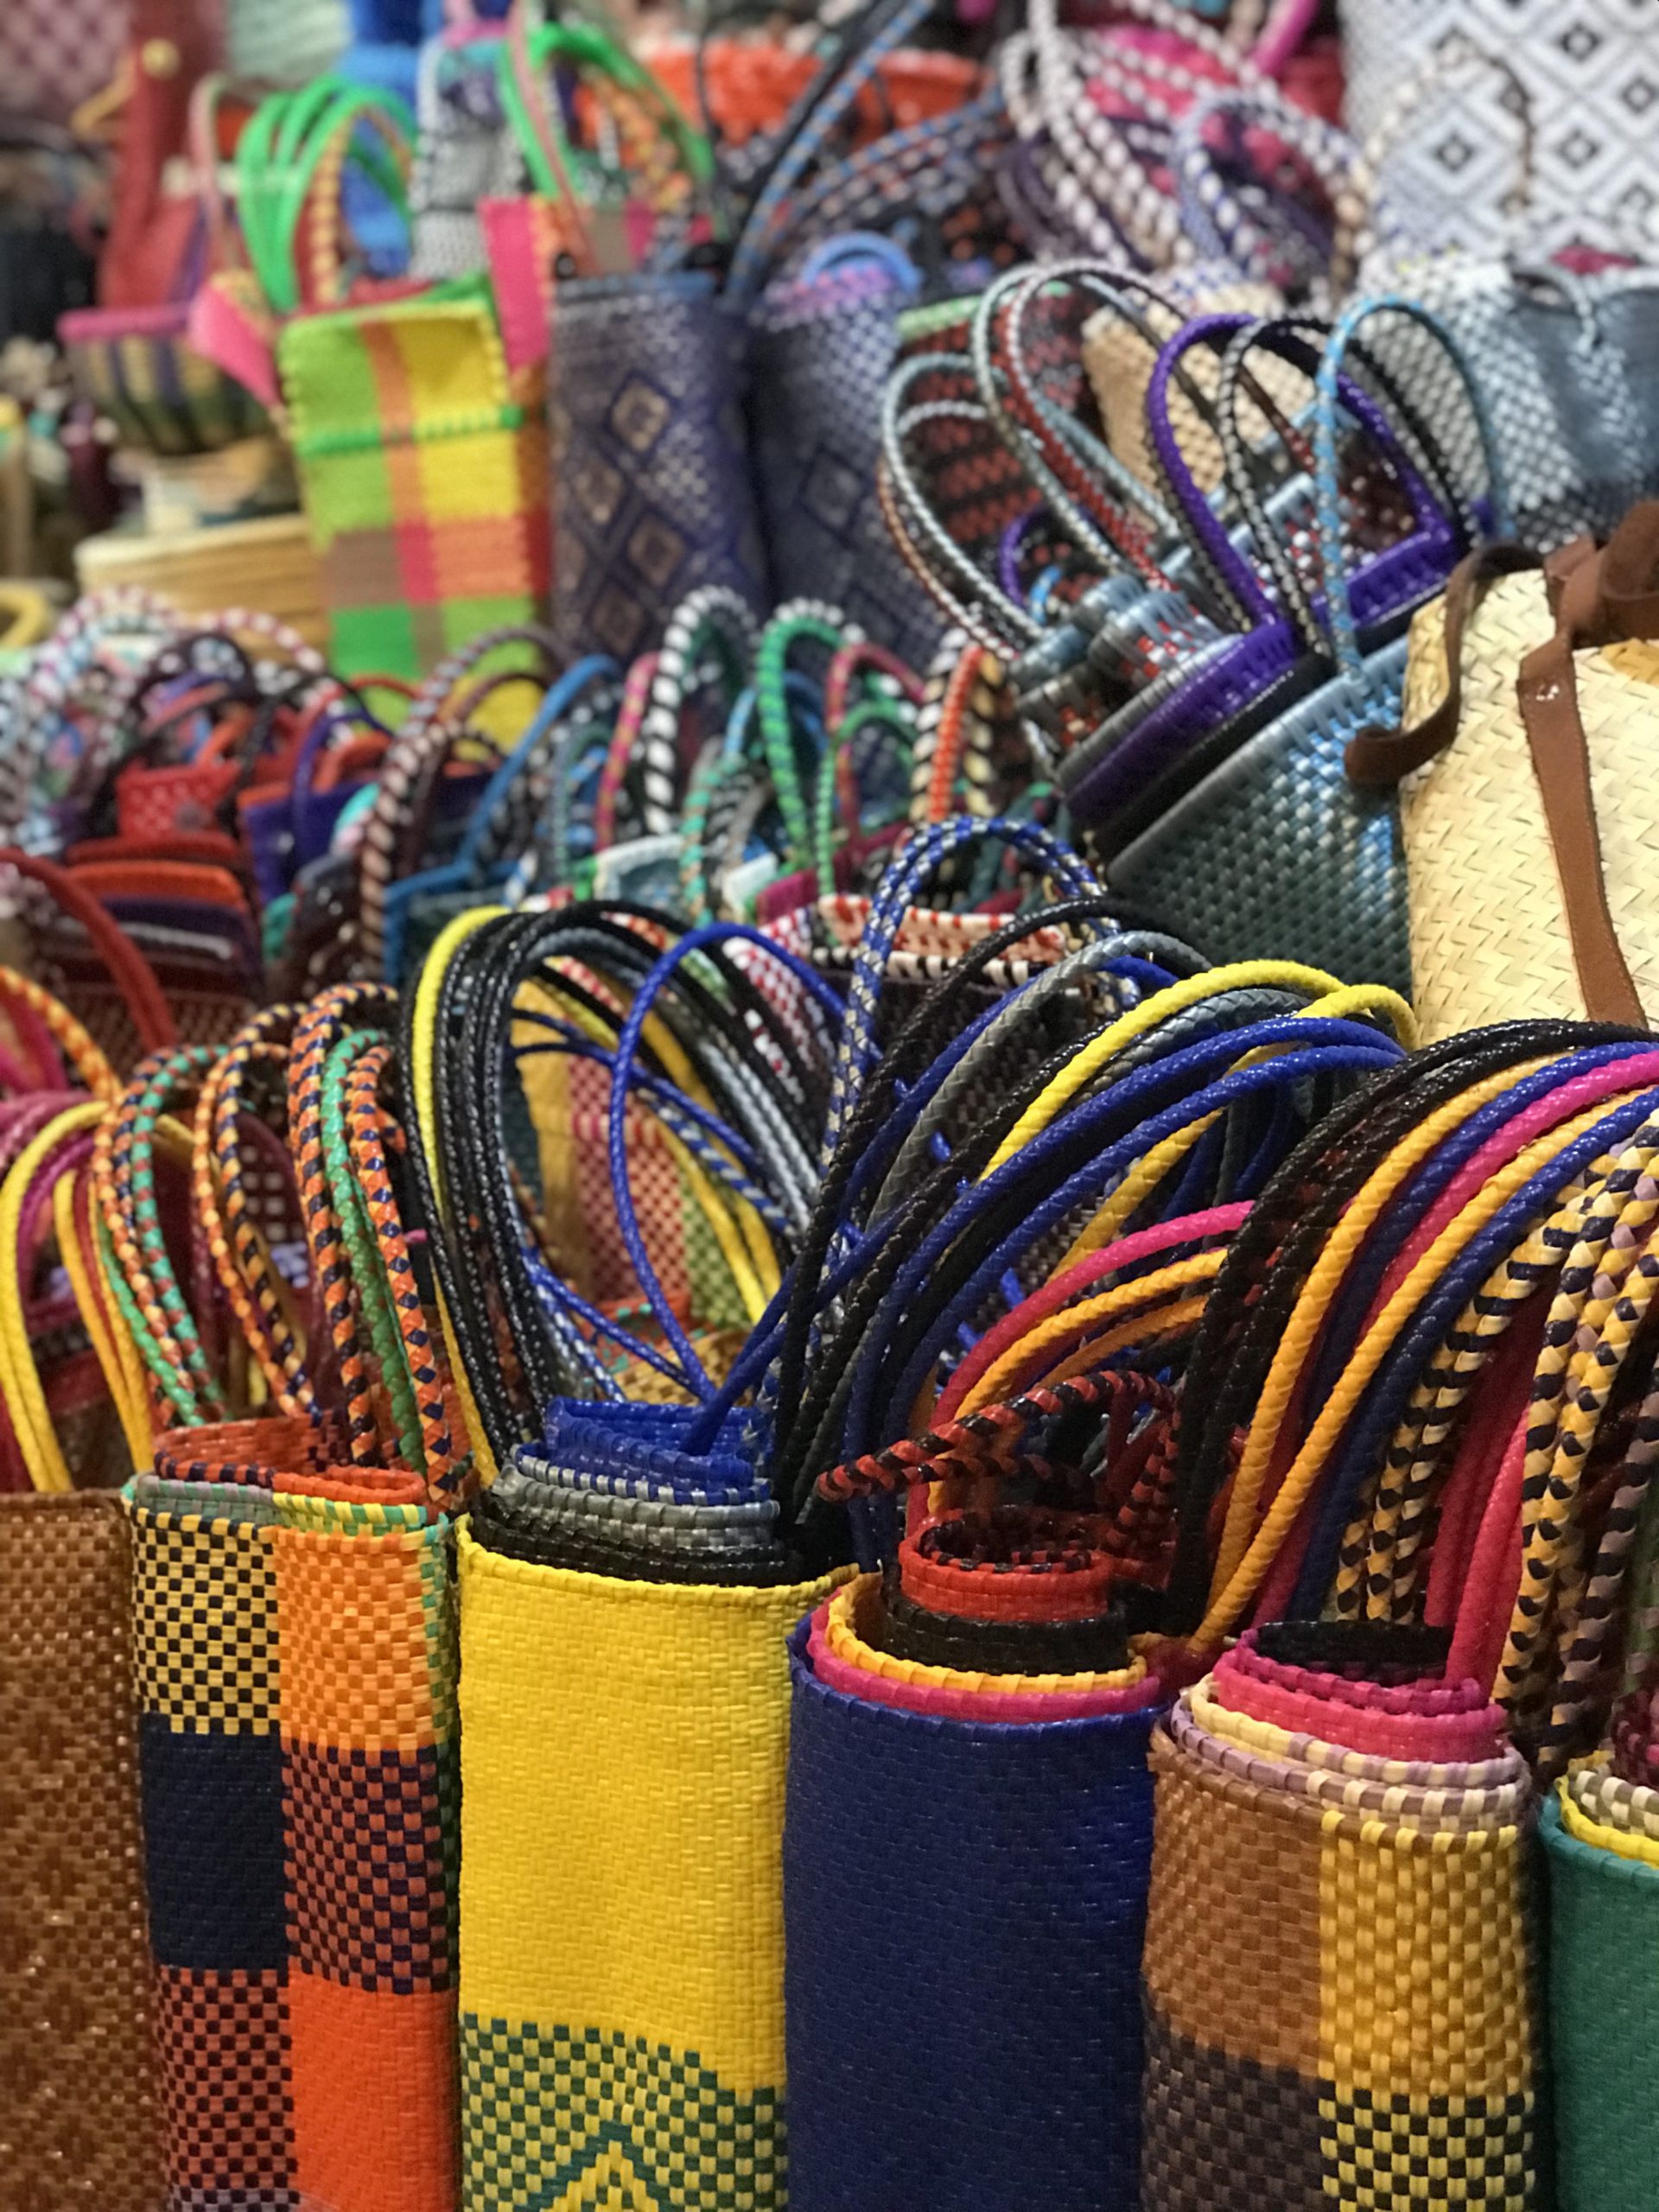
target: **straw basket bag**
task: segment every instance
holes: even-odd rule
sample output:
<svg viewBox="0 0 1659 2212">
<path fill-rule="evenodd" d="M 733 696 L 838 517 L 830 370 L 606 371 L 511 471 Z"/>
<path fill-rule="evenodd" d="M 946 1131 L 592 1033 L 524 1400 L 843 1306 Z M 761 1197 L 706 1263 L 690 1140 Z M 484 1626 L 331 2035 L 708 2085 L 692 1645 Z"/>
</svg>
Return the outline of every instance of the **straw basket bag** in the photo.
<svg viewBox="0 0 1659 2212">
<path fill-rule="evenodd" d="M 1634 507 L 1602 554 L 1581 539 L 1540 567 L 1517 547 L 1492 547 L 1462 565 L 1443 598 L 1421 613 L 1413 626 L 1402 731 L 1363 734 L 1349 749 L 1349 776 L 1370 788 L 1400 780 L 1414 994 L 1426 1040 L 1521 1014 L 1646 1022 L 1659 1008 L 1659 911 L 1650 893 L 1659 855 L 1659 810 L 1648 773 L 1659 716 L 1659 502 Z"/>
</svg>

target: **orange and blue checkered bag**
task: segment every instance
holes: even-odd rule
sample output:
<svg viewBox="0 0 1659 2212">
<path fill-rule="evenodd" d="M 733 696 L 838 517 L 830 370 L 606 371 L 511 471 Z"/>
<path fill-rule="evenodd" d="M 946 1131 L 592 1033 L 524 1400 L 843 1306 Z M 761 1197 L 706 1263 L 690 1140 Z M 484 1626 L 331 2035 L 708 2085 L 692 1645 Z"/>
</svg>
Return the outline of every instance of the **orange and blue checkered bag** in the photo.
<svg viewBox="0 0 1659 2212">
<path fill-rule="evenodd" d="M 487 283 L 467 279 L 410 297 L 302 316 L 285 326 L 278 345 L 281 377 L 311 533 L 321 562 L 333 666 L 345 675 L 369 671 L 415 678 L 482 631 L 533 620 L 548 600 L 551 554 L 543 368 L 508 366 Z"/>
<path fill-rule="evenodd" d="M 451 1529 L 411 1474 L 327 1465 L 324 1446 L 281 1450 L 282 1470 L 241 1455 L 228 1432 L 190 1432 L 199 1459 L 167 1453 L 128 1486 L 143 1804 L 169 2199 L 175 2211 L 452 2212 L 457 2200 L 454 1893 L 458 1806 Z"/>
</svg>

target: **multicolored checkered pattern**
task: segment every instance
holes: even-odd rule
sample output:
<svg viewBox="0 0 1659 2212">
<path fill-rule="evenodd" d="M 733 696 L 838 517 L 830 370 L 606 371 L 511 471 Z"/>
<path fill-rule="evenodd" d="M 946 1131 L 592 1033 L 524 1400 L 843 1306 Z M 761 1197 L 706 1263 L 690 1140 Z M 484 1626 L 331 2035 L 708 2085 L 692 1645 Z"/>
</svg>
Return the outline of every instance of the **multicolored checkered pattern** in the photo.
<svg viewBox="0 0 1659 2212">
<path fill-rule="evenodd" d="M 1535 2212 L 1548 2197 L 1540 2136 L 1526 1830 L 1501 1807 L 1483 1811 L 1467 1766 L 1351 1758 L 1325 1781 L 1314 1771 L 1344 1757 L 1312 1738 L 1243 1727 L 1225 1743 L 1205 1731 L 1220 1720 L 1213 1700 L 1199 1728 L 1182 1707 L 1151 1745 L 1157 1793 L 1156 1840 L 1144 1967 L 1147 2018 L 1142 2201 L 1147 2212 L 1250 2212 L 1265 2202 L 1288 2212 L 1344 2206 L 1391 2212 L 1428 2202 Z"/>
<path fill-rule="evenodd" d="M 299 318 L 283 332 L 280 364 L 308 515 L 321 562 L 330 620 L 330 660 L 343 674 L 373 670 L 416 677 L 484 630 L 531 620 L 543 610 L 550 588 L 549 479 L 540 368 L 509 372 L 486 289 L 467 282 L 393 303 Z"/>
<path fill-rule="evenodd" d="M 420 1505 L 379 1502 L 350 1470 L 334 1475 L 271 1476 L 269 1486 L 142 1477 L 129 1486 L 145 1845 L 171 2203 L 177 2212 L 234 2206 L 242 2212 L 452 2212 L 456 2201 L 454 1906 L 459 1822 L 450 1528 Z"/>
</svg>

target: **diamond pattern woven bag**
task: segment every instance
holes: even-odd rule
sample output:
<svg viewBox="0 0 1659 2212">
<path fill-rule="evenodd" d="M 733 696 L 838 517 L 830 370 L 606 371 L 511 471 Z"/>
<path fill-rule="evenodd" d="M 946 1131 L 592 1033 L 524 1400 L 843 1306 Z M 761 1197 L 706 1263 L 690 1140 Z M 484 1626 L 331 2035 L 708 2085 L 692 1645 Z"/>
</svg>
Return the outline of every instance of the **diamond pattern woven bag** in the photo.
<svg viewBox="0 0 1659 2212">
<path fill-rule="evenodd" d="M 626 661 L 657 641 L 677 603 L 699 585 L 725 585 L 759 607 L 766 599 L 764 558 L 748 466 L 742 412 L 742 327 L 718 302 L 710 278 L 696 274 L 600 277 L 561 286 L 555 310 L 551 404 L 556 591 L 554 628 L 570 654 L 598 650 Z"/>
<path fill-rule="evenodd" d="M 1346 121 L 1357 137 L 1365 140 L 1388 114 L 1402 78 L 1459 33 L 1507 60 L 1533 99 L 1541 125 L 1529 226 L 1531 250 L 1541 257 L 1577 243 L 1629 252 L 1643 238 L 1656 200 L 1652 171 L 1652 105 L 1659 92 L 1659 20 L 1625 0 L 1340 0 L 1347 73 Z M 1514 129 L 1491 79 L 1440 82 L 1382 163 L 1382 184 L 1414 229 L 1446 245 L 1492 245 L 1510 175 L 1509 149 Z"/>
<path fill-rule="evenodd" d="M 902 558 L 882 516 L 876 486 L 881 396 L 898 348 L 897 317 L 906 295 L 903 278 L 885 261 L 851 260 L 778 283 L 763 295 L 752 318 L 751 412 L 754 467 L 773 592 L 779 601 L 807 595 L 835 602 L 871 638 L 918 667 L 929 660 L 943 633 L 943 619 Z"/>
</svg>

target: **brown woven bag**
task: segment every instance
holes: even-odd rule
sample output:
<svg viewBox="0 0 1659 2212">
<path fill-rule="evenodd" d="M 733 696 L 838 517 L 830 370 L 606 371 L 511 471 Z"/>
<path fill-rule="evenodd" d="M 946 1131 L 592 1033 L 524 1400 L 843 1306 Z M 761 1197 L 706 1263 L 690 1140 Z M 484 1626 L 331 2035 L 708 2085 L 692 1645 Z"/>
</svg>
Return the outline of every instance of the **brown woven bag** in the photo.
<svg viewBox="0 0 1659 2212">
<path fill-rule="evenodd" d="M 0 2212 L 158 2212 L 163 2200 L 148 2004 L 149 1975 L 137 1802 L 135 1722 L 128 1620 L 126 1533 L 118 1497 L 86 1492 L 0 1497 Z"/>
<path fill-rule="evenodd" d="M 1363 733 L 1348 749 L 1349 776 L 1370 789 L 1397 783 L 1407 865 L 1414 998 L 1425 1041 L 1519 1015 L 1616 1020 L 1643 1027 L 1659 1017 L 1659 791 L 1650 769 L 1659 741 L 1659 501 L 1634 507 L 1603 551 L 1580 538 L 1543 563 L 1516 546 L 1493 545 L 1470 557 L 1413 626 L 1402 730 Z"/>
</svg>

